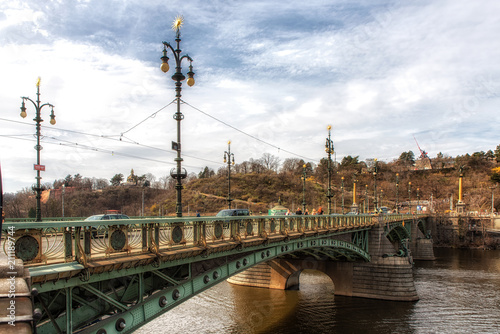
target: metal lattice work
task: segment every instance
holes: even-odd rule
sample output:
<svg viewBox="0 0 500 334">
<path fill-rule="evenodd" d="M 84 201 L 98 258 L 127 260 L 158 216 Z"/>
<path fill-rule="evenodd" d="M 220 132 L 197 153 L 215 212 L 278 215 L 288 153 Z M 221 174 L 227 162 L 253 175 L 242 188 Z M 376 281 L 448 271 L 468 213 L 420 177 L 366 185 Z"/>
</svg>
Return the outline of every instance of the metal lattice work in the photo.
<svg viewBox="0 0 500 334">
<path fill-rule="evenodd" d="M 249 241 L 312 232 L 349 230 L 370 226 L 378 222 L 379 217 L 368 215 L 355 215 L 333 216 L 288 216 L 232 217 L 222 220 L 214 218 L 174 219 L 115 220 L 108 225 L 83 221 L 63 222 L 50 222 L 52 227 L 46 228 L 47 223 L 11 223 L 16 228 L 16 255 L 28 265 L 63 263 L 76 260 L 81 263 L 108 257 L 134 254 L 157 253 L 171 249 L 186 248 L 213 243 L 221 243 Z M 384 220 L 388 225 L 387 234 L 392 241 L 409 237 L 410 230 L 405 227 L 403 215 L 385 215 Z M 419 228 L 425 232 L 425 224 L 419 219 Z M 38 250 L 35 255 L 34 250 Z"/>
</svg>

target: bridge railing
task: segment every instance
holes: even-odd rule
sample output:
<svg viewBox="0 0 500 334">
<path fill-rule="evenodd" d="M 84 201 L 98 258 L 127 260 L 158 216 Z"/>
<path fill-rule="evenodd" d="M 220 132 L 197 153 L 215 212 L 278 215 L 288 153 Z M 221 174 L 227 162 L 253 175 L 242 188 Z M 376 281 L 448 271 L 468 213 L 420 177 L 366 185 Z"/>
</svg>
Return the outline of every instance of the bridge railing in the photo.
<svg viewBox="0 0 500 334">
<path fill-rule="evenodd" d="M 336 215 L 296 216 L 287 216 L 204 217 L 170 218 L 155 218 L 97 221 L 10 222 L 4 224 L 2 234 L 2 251 L 9 256 L 22 259 L 27 266 L 33 266 L 77 261 L 85 266 L 94 261 L 141 254 L 159 255 L 173 250 L 198 247 L 205 248 L 217 247 L 222 244 L 235 243 L 245 245 L 250 243 L 283 238 L 305 234 L 365 228 L 379 223 L 379 217 L 371 215 Z"/>
</svg>

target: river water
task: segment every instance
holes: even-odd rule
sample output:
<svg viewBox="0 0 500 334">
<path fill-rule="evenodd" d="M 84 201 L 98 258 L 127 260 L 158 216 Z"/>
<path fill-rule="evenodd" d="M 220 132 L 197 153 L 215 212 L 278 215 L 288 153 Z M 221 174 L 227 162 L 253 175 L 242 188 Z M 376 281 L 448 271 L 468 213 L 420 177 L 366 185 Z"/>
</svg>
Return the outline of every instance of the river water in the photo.
<svg viewBox="0 0 500 334">
<path fill-rule="evenodd" d="M 435 253 L 437 261 L 417 261 L 415 265 L 415 284 L 420 300 L 416 302 L 394 302 L 335 296 L 333 284 L 326 275 L 313 271 L 304 271 L 300 277 L 300 291 L 273 290 L 235 286 L 224 282 L 191 299 L 137 330 L 134 334 L 187 333 L 374 333 L 500 333 L 500 251 L 445 249 L 436 248 Z"/>
</svg>

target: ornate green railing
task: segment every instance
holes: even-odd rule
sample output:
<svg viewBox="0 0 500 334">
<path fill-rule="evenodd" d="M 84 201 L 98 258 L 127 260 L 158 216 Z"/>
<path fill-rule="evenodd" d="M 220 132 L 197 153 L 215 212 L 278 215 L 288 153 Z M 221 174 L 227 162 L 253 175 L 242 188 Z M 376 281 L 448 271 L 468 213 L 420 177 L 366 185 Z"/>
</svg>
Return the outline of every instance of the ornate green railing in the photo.
<svg viewBox="0 0 500 334">
<path fill-rule="evenodd" d="M 23 260 L 26 266 L 36 266 L 77 261 L 85 266 L 90 262 L 95 260 L 148 253 L 156 254 L 165 251 L 198 247 L 205 248 L 226 243 L 246 243 L 311 233 L 348 230 L 358 227 L 367 227 L 379 222 L 379 216 L 367 215 L 321 215 L 317 216 L 274 216 L 218 217 L 158 218 L 94 221 L 5 222 L 2 237 L 9 242 L 3 242 L 3 252 L 7 254 L 9 245 L 15 245 L 15 257 Z"/>
</svg>

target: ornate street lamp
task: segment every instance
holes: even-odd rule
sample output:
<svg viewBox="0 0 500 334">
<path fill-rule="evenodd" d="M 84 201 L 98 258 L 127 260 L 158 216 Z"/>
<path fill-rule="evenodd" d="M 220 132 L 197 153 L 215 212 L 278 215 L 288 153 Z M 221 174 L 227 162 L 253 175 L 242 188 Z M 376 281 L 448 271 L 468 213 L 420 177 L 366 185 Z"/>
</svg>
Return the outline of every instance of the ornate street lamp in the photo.
<svg viewBox="0 0 500 334">
<path fill-rule="evenodd" d="M 182 217 L 182 190 L 183 188 L 181 180 L 187 177 L 187 171 L 181 167 L 181 163 L 183 160 L 181 157 L 181 122 L 184 117 L 180 110 L 182 82 L 186 78 L 183 74 L 181 64 L 183 60 L 189 61 L 189 67 L 187 83 L 188 86 L 193 86 L 195 82 L 192 64 L 193 59 L 186 54 L 181 56 L 180 41 L 181 43 L 180 33 L 180 29 L 183 23 L 183 16 L 178 16 L 173 23 L 172 28 L 176 33 L 176 46 L 175 50 L 168 42 L 163 42 L 164 47 L 163 52 L 163 56 L 161 57 L 162 63 L 160 67 L 162 71 L 166 73 L 169 69 L 167 51 L 169 48 L 174 56 L 176 67 L 172 78 L 175 82 L 175 86 L 177 105 L 177 111 L 173 117 L 177 123 L 177 141 L 172 143 L 172 149 L 178 152 L 174 161 L 176 161 L 177 167 L 171 170 L 170 173 L 171 177 L 177 180 L 175 187 L 177 194 L 176 213 L 177 217 Z"/>
<path fill-rule="evenodd" d="M 411 181 L 409 181 L 408 184 L 408 190 L 409 206 L 409 212 L 411 215 Z"/>
<path fill-rule="evenodd" d="M 342 204 L 342 214 L 344 214 L 344 178 L 342 175 L 341 180 L 341 188 Z"/>
<path fill-rule="evenodd" d="M 230 152 L 230 147 L 231 141 L 228 141 L 228 151 L 224 151 L 224 162 L 225 164 L 227 160 L 228 170 L 228 195 L 227 200 L 228 204 L 228 208 L 231 209 L 231 201 L 232 203 L 231 194 L 231 164 L 233 165 L 235 164 L 234 159 L 234 154 Z M 231 161 L 232 158 L 232 163 Z"/>
<path fill-rule="evenodd" d="M 62 184 L 62 216 L 64 219 L 65 215 L 64 204 L 65 186 L 66 188 L 65 184 Z"/>
<path fill-rule="evenodd" d="M 373 174 L 374 180 L 374 211 L 377 212 L 378 210 L 377 192 L 376 178 L 377 174 L 377 159 L 374 159 L 374 170 Z"/>
<path fill-rule="evenodd" d="M 364 206 L 365 210 L 364 210 L 366 214 L 369 210 L 369 203 L 368 190 L 368 186 L 369 185 L 365 184 L 365 204 Z"/>
<path fill-rule="evenodd" d="M 417 210 L 416 208 L 417 214 L 419 210 L 418 210 L 420 205 L 419 200 L 419 188 L 417 188 L 416 197 L 417 195 Z"/>
<path fill-rule="evenodd" d="M 306 201 L 305 194 L 306 176 L 306 169 L 307 165 L 305 164 L 303 164 L 303 174 L 302 178 L 303 182 L 303 197 L 302 208 L 303 206 L 302 212 L 303 210 L 302 214 L 305 214 L 306 210 Z"/>
<path fill-rule="evenodd" d="M 357 173 L 354 173 L 353 180 L 353 188 L 352 192 L 353 196 L 351 208 L 351 212 L 356 213 L 356 214 L 359 213 L 359 207 L 357 203 L 356 192 L 356 185 L 358 181 L 357 178 Z"/>
<path fill-rule="evenodd" d="M 399 173 L 396 173 L 396 213 L 399 213 Z"/>
<path fill-rule="evenodd" d="M 497 185 L 490 187 L 491 191 L 491 215 L 494 215 L 495 210 L 494 201 L 495 203 L 494 194 L 494 190 L 496 189 Z"/>
<path fill-rule="evenodd" d="M 460 166 L 459 171 L 459 198 L 456 207 L 458 215 L 459 214 L 463 214 L 465 209 L 465 204 L 463 201 L 463 172 L 464 166 Z"/>
<path fill-rule="evenodd" d="M 56 124 L 55 116 L 52 104 L 48 103 L 41 104 L 40 97 L 40 83 L 41 79 L 39 77 L 37 83 L 37 98 L 36 102 L 32 100 L 28 97 L 22 97 L 22 103 L 20 116 L 24 118 L 27 116 L 25 104 L 25 101 L 30 101 L 34 106 L 36 111 L 36 115 L 34 119 L 33 119 L 36 123 L 36 132 L 37 144 L 35 148 L 37 152 L 37 164 L 33 167 L 37 172 L 36 180 L 37 180 L 36 186 L 33 187 L 36 193 L 36 221 L 38 222 L 42 221 L 41 216 L 41 193 L 42 191 L 40 179 L 41 181 L 40 171 L 45 171 L 45 166 L 40 164 L 40 152 L 43 148 L 40 144 L 40 140 L 41 134 L 40 130 L 43 120 L 41 117 L 41 111 L 43 107 L 47 106 L 51 106 L 50 123 L 52 125 Z"/>
<path fill-rule="evenodd" d="M 334 147 L 333 143 L 331 139 L 331 125 L 328 125 L 327 129 L 328 131 L 328 138 L 326 138 L 325 150 L 328 155 L 328 190 L 326 196 L 328 199 L 328 214 L 330 215 L 332 212 L 331 203 L 331 199 L 333 196 L 331 186 L 331 181 L 332 163 L 331 154 L 334 153 Z"/>
</svg>

